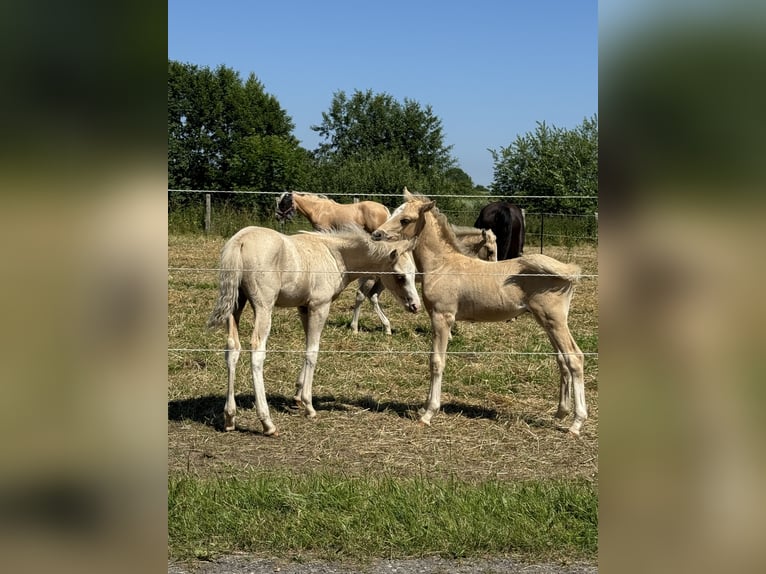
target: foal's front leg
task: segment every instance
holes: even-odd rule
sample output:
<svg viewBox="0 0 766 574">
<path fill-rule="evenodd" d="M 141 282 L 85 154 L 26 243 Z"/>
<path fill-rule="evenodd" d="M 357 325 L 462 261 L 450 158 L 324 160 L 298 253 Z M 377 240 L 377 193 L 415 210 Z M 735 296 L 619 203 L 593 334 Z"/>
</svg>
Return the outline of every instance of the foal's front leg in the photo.
<svg viewBox="0 0 766 574">
<path fill-rule="evenodd" d="M 310 418 L 316 417 L 316 412 L 312 403 L 312 393 L 313 379 L 318 357 L 319 345 L 322 331 L 329 313 L 330 304 L 328 303 L 315 308 L 300 307 L 299 312 L 306 337 L 306 352 L 303 366 L 298 378 L 296 388 L 295 403 L 302 404 L 306 411 L 306 416 Z"/>
<path fill-rule="evenodd" d="M 446 352 L 455 315 L 448 313 L 431 312 L 431 318 L 433 335 L 432 348 L 430 359 L 430 368 L 431 380 L 429 393 L 425 408 L 420 419 L 420 424 L 429 425 L 432 417 L 440 409 L 441 386 L 443 373 L 446 361 Z"/>
</svg>

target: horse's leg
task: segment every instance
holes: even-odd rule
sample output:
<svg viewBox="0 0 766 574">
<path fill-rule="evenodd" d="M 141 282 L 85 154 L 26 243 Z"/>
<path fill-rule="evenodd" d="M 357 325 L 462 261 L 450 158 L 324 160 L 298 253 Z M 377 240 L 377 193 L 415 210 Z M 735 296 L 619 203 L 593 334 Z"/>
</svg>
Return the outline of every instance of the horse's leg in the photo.
<svg viewBox="0 0 766 574">
<path fill-rule="evenodd" d="M 296 400 L 300 402 L 306 410 L 306 416 L 310 418 L 316 417 L 316 412 L 312 403 L 312 393 L 313 379 L 317 361 L 321 334 L 329 312 L 330 305 L 326 304 L 313 309 L 301 308 L 303 324 L 306 336 L 306 350 L 304 364 L 299 377 L 298 385 L 296 385 Z"/>
<path fill-rule="evenodd" d="M 246 300 L 240 298 L 239 302 L 232 315 L 229 316 L 228 325 L 227 348 L 225 354 L 225 358 L 227 365 L 228 376 L 227 397 L 224 410 L 224 427 L 225 431 L 229 431 L 234 430 L 235 426 L 236 408 L 235 393 L 236 365 L 239 359 L 241 349 L 241 345 L 238 333 L 239 322 Z"/>
<path fill-rule="evenodd" d="M 374 310 L 378 316 L 384 327 L 386 334 L 391 335 L 392 333 L 390 322 L 387 317 L 383 312 L 379 304 L 379 295 L 384 289 L 383 283 L 379 279 L 375 280 L 370 289 L 368 295 Z"/>
<path fill-rule="evenodd" d="M 383 324 L 386 334 L 392 334 L 390 322 L 382 310 L 379 303 L 379 295 L 384 289 L 382 281 L 369 278 L 358 280 L 358 286 L 352 318 L 351 327 L 354 332 L 358 332 L 358 322 L 362 305 L 365 298 L 369 299 L 375 312 Z"/>
<path fill-rule="evenodd" d="M 251 360 L 256 409 L 257 415 L 263 426 L 263 432 L 265 436 L 278 435 L 277 430 L 271 419 L 267 402 L 263 374 L 263 367 L 267 340 L 270 332 L 272 308 L 264 306 L 254 307 L 255 313 L 254 326 L 251 343 Z"/>
<path fill-rule="evenodd" d="M 563 419 L 569 414 L 572 395 L 574 395 L 575 419 L 568 431 L 579 436 L 581 427 L 587 418 L 587 408 L 585 400 L 584 383 L 584 355 L 572 336 L 567 324 L 567 312 L 568 302 L 563 301 L 559 304 L 549 305 L 545 308 L 530 303 L 529 307 L 538 323 L 544 328 L 555 351 L 560 373 L 560 398 L 556 418 Z"/>
<path fill-rule="evenodd" d="M 362 305 L 363 305 L 366 295 L 364 291 L 366 279 L 358 279 L 358 287 L 356 292 L 355 303 L 353 310 L 351 323 L 350 326 L 354 333 L 358 333 L 358 324 Z"/>
<path fill-rule="evenodd" d="M 441 387 L 443 373 L 446 361 L 446 352 L 451 328 L 454 323 L 454 315 L 447 313 L 441 313 L 433 311 L 431 315 L 432 329 L 433 333 L 432 348 L 430 359 L 430 370 L 431 380 L 428 398 L 420 420 L 421 424 L 430 425 L 430 420 L 440 407 Z"/>
<path fill-rule="evenodd" d="M 304 365 L 301 370 L 297 379 L 295 393 L 293 399 L 296 407 L 302 407 L 302 402 L 301 398 L 304 384 L 306 371 L 304 362 Z M 307 337 L 308 329 L 308 309 L 305 305 L 298 307 L 299 315 L 304 332 L 304 336 Z"/>
</svg>

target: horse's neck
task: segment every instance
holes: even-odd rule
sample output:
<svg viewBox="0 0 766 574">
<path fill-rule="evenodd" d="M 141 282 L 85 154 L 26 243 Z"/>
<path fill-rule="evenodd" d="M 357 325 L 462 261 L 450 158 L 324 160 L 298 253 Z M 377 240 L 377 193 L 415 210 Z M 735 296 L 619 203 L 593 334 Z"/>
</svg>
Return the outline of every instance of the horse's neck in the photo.
<svg viewBox="0 0 766 574">
<path fill-rule="evenodd" d="M 419 235 L 413 254 L 416 259 L 416 263 L 419 269 L 425 271 L 430 268 L 440 265 L 444 254 L 449 253 L 462 253 L 454 247 L 447 237 L 445 231 L 441 229 L 441 225 L 434 215 L 430 213 L 425 213 L 426 219 L 424 228 Z"/>
<path fill-rule="evenodd" d="M 297 210 L 313 224 L 311 225 L 321 225 L 323 222 L 323 216 L 322 202 L 325 201 L 321 199 L 303 195 L 294 195 L 293 199 Z"/>
</svg>

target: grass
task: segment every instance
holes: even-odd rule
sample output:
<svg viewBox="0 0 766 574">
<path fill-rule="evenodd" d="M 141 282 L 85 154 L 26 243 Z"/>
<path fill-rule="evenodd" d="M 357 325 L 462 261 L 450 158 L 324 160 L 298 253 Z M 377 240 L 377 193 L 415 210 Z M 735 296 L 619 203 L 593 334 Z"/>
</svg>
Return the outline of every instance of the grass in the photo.
<svg viewBox="0 0 766 574">
<path fill-rule="evenodd" d="M 594 559 L 597 547 L 597 498 L 593 485 L 583 481 L 540 481 L 510 482 L 490 481 L 473 484 L 457 480 L 428 480 L 421 477 L 372 476 L 354 477 L 323 473 L 303 475 L 264 473 L 242 478 L 232 477 L 203 479 L 185 476 L 169 480 L 169 517 L 171 554 L 180 559 L 203 558 L 243 551 L 263 556 L 290 556 L 299 561 L 312 558 L 364 561 L 372 556 L 399 558 L 435 555 L 454 558 L 491 555 L 511 555 L 548 560 Z"/>
<path fill-rule="evenodd" d="M 169 268 L 168 286 L 168 347 L 168 369 L 169 550 L 173 558 L 204 558 L 235 551 L 257 551 L 264 555 L 344 557 L 440 554 L 447 556 L 472 556 L 513 553 L 523 558 L 594 559 L 596 555 L 595 517 L 598 476 L 598 356 L 586 356 L 585 377 L 589 416 L 579 440 L 560 431 L 567 426 L 553 419 L 558 399 L 558 370 L 553 356 L 509 354 L 552 351 L 543 330 L 527 315 L 509 323 L 457 323 L 448 351 L 464 353 L 447 356 L 441 409 L 428 428 L 417 427 L 417 411 L 427 396 L 431 331 L 427 313 L 407 314 L 385 291 L 380 299 L 395 332 L 387 337 L 367 302 L 363 309 L 358 336 L 348 330 L 355 290 L 351 285 L 334 303 L 323 334 L 314 386 L 315 420 L 306 419 L 292 407 L 292 393 L 302 360 L 303 334 L 295 309 L 275 309 L 264 371 L 269 408 L 281 437 L 265 438 L 255 413 L 248 355 L 243 353 L 237 372 L 237 430 L 221 432 L 226 374 L 222 351 L 226 334 L 204 329 L 217 294 L 218 258 L 224 236 L 170 235 Z M 598 281 L 584 278 L 577 288 L 570 313 L 570 329 L 584 352 L 598 353 Z M 545 247 L 545 254 L 580 264 L 585 274 L 597 274 L 596 250 L 592 245 Z M 243 314 L 241 339 L 246 348 L 250 336 L 252 313 Z"/>
</svg>

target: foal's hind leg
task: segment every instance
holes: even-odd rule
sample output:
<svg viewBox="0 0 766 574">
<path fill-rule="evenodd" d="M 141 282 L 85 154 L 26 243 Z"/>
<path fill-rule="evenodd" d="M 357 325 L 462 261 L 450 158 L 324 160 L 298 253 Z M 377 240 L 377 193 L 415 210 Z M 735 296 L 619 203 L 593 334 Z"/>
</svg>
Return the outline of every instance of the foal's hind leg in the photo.
<svg viewBox="0 0 766 574">
<path fill-rule="evenodd" d="M 587 417 L 587 408 L 585 400 L 584 383 L 584 356 L 571 334 L 566 321 L 568 302 L 565 306 L 555 303 L 546 308 L 536 308 L 533 304 L 529 306 L 538 323 L 545 329 L 551 343 L 557 353 L 556 358 L 560 372 L 560 397 L 556 418 L 563 419 L 569 414 L 572 391 L 574 395 L 575 419 L 568 431 L 579 436 L 581 428 Z"/>
<path fill-rule="evenodd" d="M 266 398 L 263 374 L 263 367 L 265 356 L 267 340 L 270 332 L 272 308 L 254 306 L 255 315 L 254 328 L 251 343 L 251 359 L 256 410 L 259 419 L 263 426 L 263 431 L 265 436 L 278 435 L 277 430 L 271 419 Z"/>
<path fill-rule="evenodd" d="M 318 357 L 321 334 L 329 312 L 330 303 L 311 309 L 304 307 L 300 307 L 299 312 L 306 336 L 306 350 L 304 363 L 297 382 L 295 400 L 296 404 L 301 405 L 306 409 L 306 416 L 310 418 L 316 417 L 316 412 L 312 403 L 312 393 L 313 379 Z"/>
<path fill-rule="evenodd" d="M 359 281 L 359 286 L 356 292 L 355 300 L 355 304 L 353 309 L 352 318 L 350 325 L 351 328 L 354 333 L 358 333 L 358 326 L 361 309 L 363 303 L 366 298 L 365 294 L 362 290 L 362 280 Z"/>
<path fill-rule="evenodd" d="M 356 334 L 358 331 L 358 324 L 361 308 L 365 298 L 369 298 L 374 310 L 383 324 L 386 334 L 392 334 L 390 322 L 382 310 L 379 303 L 379 295 L 384 289 L 381 281 L 368 278 L 359 280 L 356 295 L 351 324 L 352 329 Z"/>
<path fill-rule="evenodd" d="M 228 375 L 227 397 L 224 410 L 224 430 L 229 431 L 234 430 L 235 426 L 236 410 L 235 391 L 236 367 L 241 351 L 241 345 L 238 333 L 239 322 L 245 302 L 242 298 L 231 316 L 229 316 L 228 323 L 227 349 L 225 353 L 225 357 L 227 365 Z"/>
<path fill-rule="evenodd" d="M 378 278 L 374 283 L 368 295 L 375 311 L 384 327 L 386 334 L 391 335 L 392 333 L 390 322 L 382 310 L 379 303 L 379 295 L 384 289 L 382 282 Z"/>
</svg>

